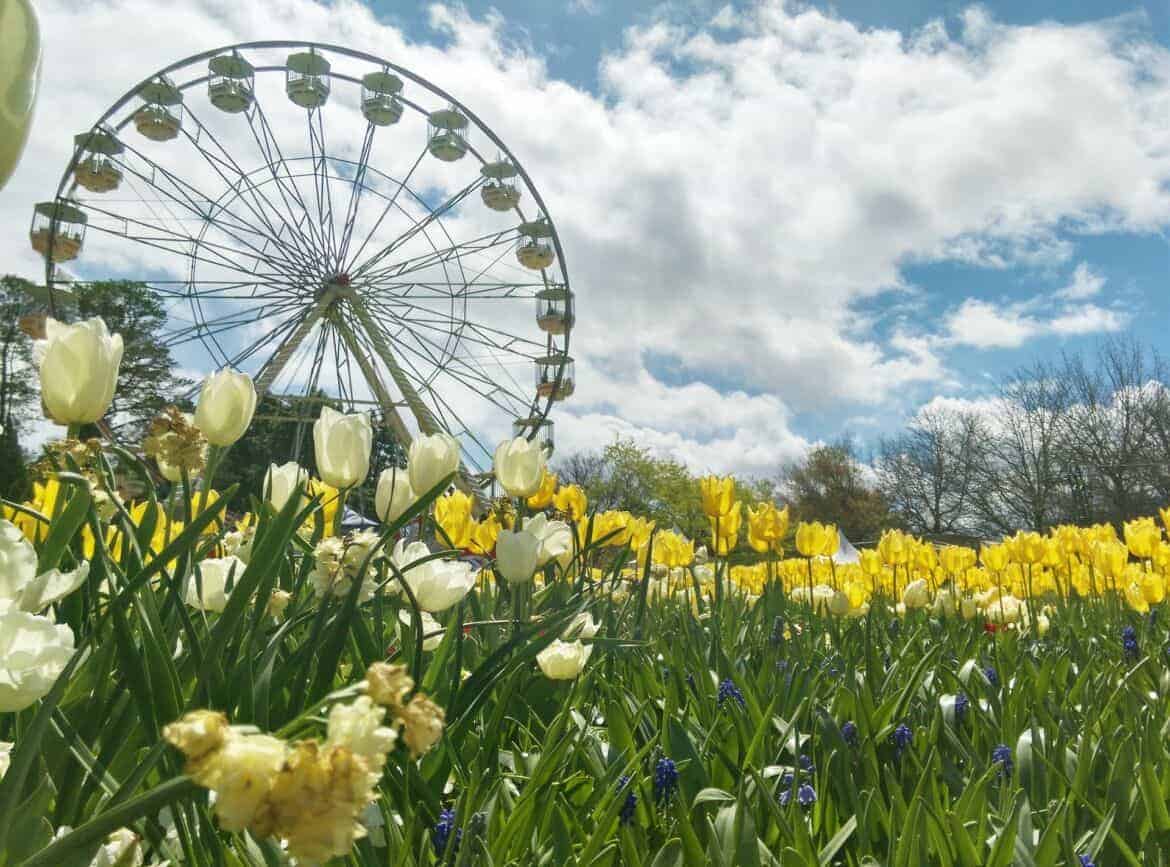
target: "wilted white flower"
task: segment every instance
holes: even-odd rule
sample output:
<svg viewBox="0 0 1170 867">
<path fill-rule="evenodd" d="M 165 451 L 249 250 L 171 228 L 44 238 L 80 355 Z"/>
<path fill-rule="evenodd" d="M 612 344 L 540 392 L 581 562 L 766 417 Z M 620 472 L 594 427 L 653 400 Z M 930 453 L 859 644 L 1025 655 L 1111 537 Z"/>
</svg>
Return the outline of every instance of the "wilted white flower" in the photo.
<svg viewBox="0 0 1170 867">
<path fill-rule="evenodd" d="M 600 627 L 593 619 L 590 612 L 585 611 L 576 615 L 570 622 L 563 632 L 561 637 L 565 640 L 582 639 L 590 639 L 596 636 Z"/>
<path fill-rule="evenodd" d="M 367 694 L 358 697 L 350 704 L 335 703 L 330 710 L 327 726 L 326 746 L 342 746 L 365 759 L 371 772 L 370 785 L 375 784 L 380 776 L 388 753 L 393 747 L 397 738 L 397 730 L 383 725 L 386 713 L 386 708 L 373 702 Z"/>
</svg>

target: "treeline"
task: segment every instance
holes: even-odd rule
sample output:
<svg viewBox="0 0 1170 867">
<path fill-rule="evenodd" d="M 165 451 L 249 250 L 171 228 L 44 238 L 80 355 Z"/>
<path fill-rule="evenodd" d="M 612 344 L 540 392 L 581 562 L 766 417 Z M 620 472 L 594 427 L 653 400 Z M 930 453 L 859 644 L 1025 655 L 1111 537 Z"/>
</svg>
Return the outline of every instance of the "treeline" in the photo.
<svg viewBox="0 0 1170 867">
<path fill-rule="evenodd" d="M 1167 367 L 1156 353 L 1131 338 L 1104 342 L 1091 355 L 1067 354 L 1054 361 L 1040 361 L 1005 378 L 992 396 L 976 402 L 936 401 L 919 411 L 902 431 L 861 450 L 849 436 L 811 449 L 801 460 L 779 467 L 771 478 L 737 480 L 737 493 L 747 505 L 767 498 L 789 506 L 793 519 L 835 522 L 847 538 L 859 544 L 873 543 L 885 527 L 896 527 L 940 541 L 972 541 L 1024 529 L 1043 531 L 1058 524 L 1120 523 L 1170 505 L 1170 391 Z M 660 458 L 630 440 L 619 440 L 598 451 L 569 455 L 554 462 L 564 483 L 580 483 L 597 509 L 625 509 L 653 517 L 662 525 L 702 539 L 708 530 L 697 501 L 697 476 L 679 461 Z"/>
<path fill-rule="evenodd" d="M 882 440 L 872 460 L 875 487 L 885 499 L 893 519 L 911 531 L 931 536 L 959 535 L 986 536 L 1024 529 L 1041 531 L 1060 524 L 1120 523 L 1170 505 L 1170 394 L 1165 363 L 1154 351 L 1129 338 L 1106 341 L 1092 355 L 1068 354 L 1054 361 L 1040 361 L 1002 381 L 995 396 L 975 406 L 936 404 L 920 412 L 901 434 Z"/>
</svg>

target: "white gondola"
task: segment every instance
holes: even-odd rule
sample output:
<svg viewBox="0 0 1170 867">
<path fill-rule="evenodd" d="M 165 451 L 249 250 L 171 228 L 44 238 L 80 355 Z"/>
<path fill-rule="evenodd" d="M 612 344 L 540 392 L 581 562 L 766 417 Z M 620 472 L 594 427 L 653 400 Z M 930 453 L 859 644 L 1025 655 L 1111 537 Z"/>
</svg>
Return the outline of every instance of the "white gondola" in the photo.
<svg viewBox="0 0 1170 867">
<path fill-rule="evenodd" d="M 217 108 L 226 113 L 235 114 L 249 110 L 254 100 L 254 67 L 238 53 L 234 52 L 230 54 L 219 55 L 209 60 L 208 94 L 210 102 Z"/>
<path fill-rule="evenodd" d="M 125 148 L 111 131 L 102 126 L 75 136 L 75 145 L 80 152 L 74 171 L 74 177 L 78 184 L 89 191 L 97 193 L 109 192 L 118 189 L 124 174 L 111 158 L 122 153 Z"/>
<path fill-rule="evenodd" d="M 30 241 L 34 250 L 56 262 L 68 261 L 77 258 L 83 245 L 87 221 L 86 213 L 66 202 L 50 202 L 36 203 L 30 229 Z"/>
<path fill-rule="evenodd" d="M 554 335 L 563 335 L 573 327 L 574 319 L 571 291 L 562 285 L 552 285 L 536 293 L 537 306 L 536 319 L 539 328 L 546 333 Z"/>
<path fill-rule="evenodd" d="M 574 362 L 572 358 L 566 355 L 552 355 L 535 359 L 536 371 L 536 390 L 538 395 L 543 398 L 551 398 L 555 400 L 562 400 L 572 395 L 575 389 L 574 376 Z M 558 371 L 561 371 L 560 379 L 558 384 L 557 377 Z"/>
<path fill-rule="evenodd" d="M 330 92 L 330 62 L 310 48 L 310 51 L 294 53 L 288 56 L 286 63 L 286 94 L 292 102 L 306 109 L 318 108 L 326 103 Z"/>
<path fill-rule="evenodd" d="M 403 112 L 403 104 L 398 96 L 404 84 L 399 77 L 385 70 L 365 74 L 362 79 L 361 111 L 368 122 L 377 126 L 387 126 L 395 124 L 401 119 Z"/>
<path fill-rule="evenodd" d="M 162 76 L 144 85 L 139 91 L 139 95 L 146 103 L 134 114 L 134 124 L 139 133 L 152 141 L 163 142 L 175 139 L 181 130 L 183 112 L 182 93 L 167 77 Z"/>
<path fill-rule="evenodd" d="M 503 212 L 515 209 L 521 198 L 521 193 L 514 180 L 517 174 L 516 167 L 504 159 L 495 162 L 487 163 L 481 168 L 481 173 L 487 180 L 481 188 L 481 197 L 485 205 L 493 210 Z"/>
<path fill-rule="evenodd" d="M 468 149 L 468 118 L 456 108 L 451 107 L 431 112 L 428 116 L 428 149 L 433 156 L 444 162 L 453 162 L 463 157 Z"/>
<path fill-rule="evenodd" d="M 517 259 L 523 266 L 533 270 L 542 270 L 549 267 L 555 260 L 555 254 L 553 246 L 545 240 L 552 237 L 552 228 L 546 218 L 540 217 L 535 220 L 522 223 L 517 229 L 522 237 L 516 251 Z"/>
<path fill-rule="evenodd" d="M 547 456 L 551 456 L 555 448 L 554 435 L 554 424 L 552 420 L 547 418 L 537 418 L 516 419 L 513 423 L 513 437 L 527 437 L 534 427 L 538 428 L 534 438 L 543 448 Z"/>
</svg>

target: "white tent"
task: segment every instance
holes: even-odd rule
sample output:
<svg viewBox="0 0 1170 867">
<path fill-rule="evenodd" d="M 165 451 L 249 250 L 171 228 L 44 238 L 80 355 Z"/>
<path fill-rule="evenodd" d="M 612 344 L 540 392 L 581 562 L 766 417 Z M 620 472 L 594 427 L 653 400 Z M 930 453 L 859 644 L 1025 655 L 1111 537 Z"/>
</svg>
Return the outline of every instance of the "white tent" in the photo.
<svg viewBox="0 0 1170 867">
<path fill-rule="evenodd" d="M 850 564 L 859 562 L 859 555 L 858 551 L 840 530 L 839 535 L 840 543 L 837 552 L 832 556 L 832 560 L 836 563 L 841 564 Z"/>
</svg>

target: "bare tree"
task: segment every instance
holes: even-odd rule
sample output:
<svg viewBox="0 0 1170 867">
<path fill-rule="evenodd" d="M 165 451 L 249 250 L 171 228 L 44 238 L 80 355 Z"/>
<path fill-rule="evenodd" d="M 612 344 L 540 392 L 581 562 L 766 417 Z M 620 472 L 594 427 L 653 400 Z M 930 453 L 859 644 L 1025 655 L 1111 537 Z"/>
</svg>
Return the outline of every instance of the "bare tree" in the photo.
<svg viewBox="0 0 1170 867">
<path fill-rule="evenodd" d="M 882 441 L 876 463 L 881 489 L 893 513 L 901 519 L 911 531 L 932 536 L 970 533 L 976 526 L 975 498 L 984 460 L 985 427 L 979 416 L 973 412 L 934 407 L 920 411 L 902 434 Z"/>
</svg>

